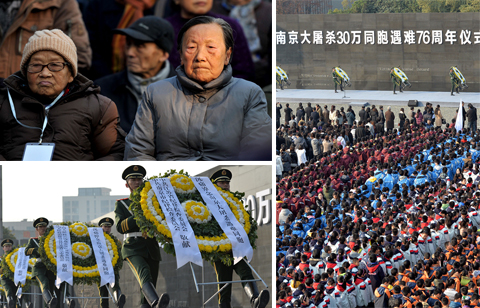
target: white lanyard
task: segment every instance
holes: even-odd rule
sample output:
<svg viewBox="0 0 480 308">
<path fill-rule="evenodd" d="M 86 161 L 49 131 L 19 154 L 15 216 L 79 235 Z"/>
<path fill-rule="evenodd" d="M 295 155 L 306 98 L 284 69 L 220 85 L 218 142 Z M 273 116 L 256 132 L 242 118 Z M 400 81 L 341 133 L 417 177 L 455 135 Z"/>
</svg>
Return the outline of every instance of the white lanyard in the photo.
<svg viewBox="0 0 480 308">
<path fill-rule="evenodd" d="M 51 104 L 45 107 L 46 112 L 45 115 L 43 126 L 42 128 L 37 127 L 33 127 L 22 124 L 16 117 L 16 113 L 12 99 L 8 88 L 7 87 L 7 91 L 11 108 L 13 116 L 17 122 L 18 123 L 22 126 L 33 129 L 40 129 L 41 131 L 40 139 L 39 140 L 39 145 L 40 143 L 41 145 L 44 132 L 45 129 L 48 122 L 48 111 L 63 95 L 65 91 L 63 90 L 56 98 Z"/>
</svg>

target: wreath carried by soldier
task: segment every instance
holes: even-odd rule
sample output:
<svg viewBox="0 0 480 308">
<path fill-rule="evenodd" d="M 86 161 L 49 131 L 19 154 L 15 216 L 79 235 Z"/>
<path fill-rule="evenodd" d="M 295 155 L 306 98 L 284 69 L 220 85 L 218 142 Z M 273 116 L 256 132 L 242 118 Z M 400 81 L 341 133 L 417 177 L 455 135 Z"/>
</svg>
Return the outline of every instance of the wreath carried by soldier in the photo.
<svg viewBox="0 0 480 308">
<path fill-rule="evenodd" d="M 131 195 L 132 202 L 130 208 L 138 225 L 145 236 L 155 239 L 162 244 L 165 252 L 171 254 L 175 254 L 174 246 L 171 233 L 163 212 L 149 181 L 156 178 L 169 178 L 172 185 L 193 230 L 203 259 L 212 262 L 220 260 L 227 265 L 233 264 L 232 245 L 219 224 L 212 215 L 189 175 L 182 170 L 178 172 L 171 170 L 162 175 L 150 177 Z M 229 206 L 238 221 L 242 226 L 248 236 L 251 245 L 254 250 L 257 237 L 257 223 L 241 202 L 244 193 L 225 191 L 215 185 L 219 193 Z"/>
<path fill-rule="evenodd" d="M 100 275 L 94 254 L 91 240 L 88 231 L 88 227 L 95 227 L 94 225 L 90 225 L 80 222 L 73 223 L 67 222 L 59 224 L 69 226 L 72 256 L 73 278 L 74 284 L 85 284 L 100 283 Z M 39 251 L 42 261 L 51 272 L 57 273 L 55 233 L 53 225 L 50 225 L 47 229 L 39 244 Z M 109 256 L 111 260 L 115 275 L 117 275 L 121 269 L 123 264 L 120 251 L 121 247 L 118 240 L 114 235 L 104 233 Z"/>
<path fill-rule="evenodd" d="M 2 258 L 1 262 L 2 274 L 6 276 L 10 280 L 14 281 L 15 270 L 18 258 L 19 249 L 23 247 L 18 247 L 8 253 Z M 28 268 L 26 277 L 25 284 L 20 287 L 24 288 L 28 288 L 31 283 L 37 284 L 35 280 L 32 280 L 32 271 L 33 267 L 38 260 L 35 258 L 30 258 L 28 264 Z"/>
</svg>

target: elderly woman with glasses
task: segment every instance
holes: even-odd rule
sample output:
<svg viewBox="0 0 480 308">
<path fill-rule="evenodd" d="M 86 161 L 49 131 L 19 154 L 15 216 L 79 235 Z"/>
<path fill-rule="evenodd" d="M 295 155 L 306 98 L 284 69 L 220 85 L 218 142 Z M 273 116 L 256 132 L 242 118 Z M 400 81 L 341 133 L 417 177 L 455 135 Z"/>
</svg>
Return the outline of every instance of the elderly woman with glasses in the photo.
<svg viewBox="0 0 480 308">
<path fill-rule="evenodd" d="M 135 121 L 126 139 L 125 159 L 130 160 L 271 160 L 271 142 L 272 130 L 271 119 L 268 114 L 265 95 L 257 85 L 245 80 L 232 77 L 232 69 L 230 63 L 234 43 L 232 29 L 229 24 L 222 19 L 208 16 L 200 16 L 189 20 L 180 31 L 177 40 L 178 49 L 182 65 L 176 68 L 176 76 L 152 84 L 148 87 L 138 108 Z"/>
<path fill-rule="evenodd" d="M 115 103 L 100 94 L 99 88 L 93 86 L 93 82 L 77 72 L 77 52 L 74 42 L 59 29 L 36 31 L 24 48 L 20 70 L 4 80 L 5 87 L 0 89 L 0 160 L 121 160 L 123 157 L 125 133 L 120 129 L 118 113 Z"/>
</svg>

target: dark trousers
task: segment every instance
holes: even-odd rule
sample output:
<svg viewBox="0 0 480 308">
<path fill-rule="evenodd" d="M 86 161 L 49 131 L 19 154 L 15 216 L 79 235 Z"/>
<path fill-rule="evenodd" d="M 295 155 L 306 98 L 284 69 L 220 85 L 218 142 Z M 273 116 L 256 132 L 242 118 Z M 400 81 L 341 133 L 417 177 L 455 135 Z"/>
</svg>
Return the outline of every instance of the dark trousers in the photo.
<svg viewBox="0 0 480 308">
<path fill-rule="evenodd" d="M 46 290 L 49 290 L 52 296 L 55 296 L 54 292 L 56 293 L 58 298 L 59 293 L 55 287 L 55 285 L 56 275 L 51 271 L 45 268 L 43 269 L 38 270 L 37 274 L 35 277 L 38 282 L 41 289 L 42 293 Z"/>
<path fill-rule="evenodd" d="M 101 307 L 104 308 L 108 308 L 109 306 L 109 299 L 107 298 L 102 298 L 104 297 L 110 297 L 109 293 L 107 289 L 107 285 L 103 285 L 105 286 L 99 287 L 99 291 L 100 297 L 102 297 L 101 301 L 100 299 Z M 115 284 L 113 288 L 111 288 L 112 292 L 114 292 L 120 290 L 119 281 L 119 275 L 115 275 Z"/>
<path fill-rule="evenodd" d="M 11 279 L 7 278 L 3 275 L 2 276 L 0 279 L 1 284 L 4 288 L 6 292 L 6 296 L 8 297 L 12 297 L 14 300 L 16 297 L 17 287 Z"/>
<path fill-rule="evenodd" d="M 145 258 L 141 256 L 132 256 L 125 259 L 126 260 L 140 285 L 141 288 L 145 283 L 150 282 L 156 287 L 157 277 L 158 279 L 159 264 L 159 260 L 153 260 L 149 258 Z M 142 292 L 141 300 L 141 304 L 148 304 Z"/>
<path fill-rule="evenodd" d="M 240 280 L 247 280 L 254 279 L 251 269 L 247 264 L 245 260 L 242 260 L 235 265 L 228 266 L 220 261 L 214 262 L 214 267 L 217 277 L 217 281 L 233 281 L 233 271 L 235 271 L 240 278 Z M 219 294 L 219 303 L 227 303 L 231 302 L 231 296 L 232 284 L 230 284 L 222 290 Z M 222 288 L 224 284 L 219 284 L 218 289 Z M 242 283 L 242 287 L 246 285 L 246 283 Z"/>
</svg>

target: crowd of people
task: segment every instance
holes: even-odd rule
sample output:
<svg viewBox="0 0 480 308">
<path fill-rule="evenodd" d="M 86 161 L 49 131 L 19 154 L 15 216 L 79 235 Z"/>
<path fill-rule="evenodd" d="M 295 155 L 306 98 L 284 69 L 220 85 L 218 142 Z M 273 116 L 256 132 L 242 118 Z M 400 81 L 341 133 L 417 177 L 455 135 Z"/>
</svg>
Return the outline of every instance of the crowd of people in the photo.
<svg viewBox="0 0 480 308">
<path fill-rule="evenodd" d="M 448 127 L 430 127 L 424 122 L 405 122 L 401 129 L 358 137 L 358 128 L 364 126 L 361 120 L 354 134 L 348 124 L 332 125 L 330 120 L 319 127 L 312 139 L 321 134 L 323 139 L 335 140 L 335 147 L 324 147 L 322 151 L 277 178 L 276 210 L 277 214 L 276 236 L 277 274 L 276 303 L 277 307 L 434 307 L 480 307 L 477 282 L 480 272 L 480 237 L 477 232 L 480 225 L 480 169 L 478 165 L 480 158 L 480 134 L 476 129 Z M 301 138 L 304 132 L 302 124 L 296 131 Z M 343 144 L 337 141 L 339 137 L 345 139 Z M 357 136 L 351 140 L 349 135 Z"/>
<path fill-rule="evenodd" d="M 192 0 L 167 1 L 107 0 L 82 0 L 81 9 L 75 0 L 58 0 L 44 2 L 9 0 L 0 2 L 0 160 L 20 160 L 32 152 L 45 152 L 45 147 L 35 147 L 46 143 L 55 144 L 49 151 L 52 160 L 188 160 L 271 160 L 271 148 L 262 147 L 271 136 L 271 124 L 264 90 L 271 82 L 271 55 L 271 3 L 260 0 L 241 1 L 229 0 L 215 5 L 213 0 L 199 3 Z M 156 108 L 152 102 L 142 98 L 151 84 L 162 92 L 163 104 L 172 103 L 173 107 Z M 143 125 L 134 126 L 136 117 Z M 216 117 L 229 119 L 219 123 Z M 186 127 L 185 133 L 180 132 L 179 127 Z M 166 124 L 164 119 L 171 119 L 173 123 Z M 246 151 L 253 148 L 259 151 Z"/>
<path fill-rule="evenodd" d="M 341 148 L 346 154 L 357 146 L 364 150 L 366 144 L 376 143 L 379 138 L 392 138 L 392 132 L 399 133 L 422 127 L 426 129 L 451 128 L 455 127 L 457 116 L 447 123 L 438 104 L 434 110 L 432 104 L 427 103 L 423 110 L 411 106 L 407 113 L 402 107 L 396 116 L 389 105 L 384 113 L 383 106 L 362 107 L 357 116 L 350 105 L 345 112 L 344 106 L 337 109 L 335 105 L 330 106 L 326 105 L 313 107 L 309 102 L 305 108 L 301 102 L 294 113 L 288 102 L 284 107 L 277 102 L 276 119 L 277 128 L 276 137 L 276 174 L 281 178 L 292 173 L 294 169 L 313 159 L 318 160 L 324 156 L 329 156 Z M 472 104 L 468 104 L 467 111 L 462 106 L 462 127 L 465 127 L 465 122 L 470 130 L 477 131 L 477 110 Z M 383 148 L 383 144 L 373 144 L 374 150 L 379 146 Z M 284 123 L 280 123 L 284 111 Z"/>
</svg>

